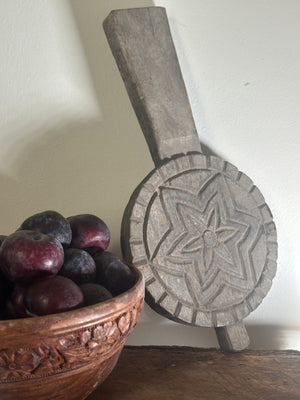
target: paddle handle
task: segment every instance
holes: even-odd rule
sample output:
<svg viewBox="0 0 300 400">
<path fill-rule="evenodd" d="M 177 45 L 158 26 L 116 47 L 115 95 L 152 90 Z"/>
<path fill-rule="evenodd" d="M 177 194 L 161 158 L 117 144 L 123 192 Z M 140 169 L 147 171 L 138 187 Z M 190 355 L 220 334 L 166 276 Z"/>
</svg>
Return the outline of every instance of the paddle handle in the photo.
<svg viewBox="0 0 300 400">
<path fill-rule="evenodd" d="M 245 326 L 242 321 L 235 323 L 237 324 L 221 327 L 216 327 L 215 330 L 220 347 L 222 350 L 230 352 L 238 352 L 243 350 L 247 348 L 250 344 L 250 340 Z"/>
<path fill-rule="evenodd" d="M 186 153 L 192 151 L 201 151 L 201 147 L 177 56 L 170 30 L 166 10 L 161 7 L 150 7 L 116 10 L 112 11 L 104 21 L 103 26 L 109 45 L 114 56 L 127 90 L 128 94 L 151 153 L 152 158 L 156 166 L 163 160 L 179 153 Z"/>
</svg>

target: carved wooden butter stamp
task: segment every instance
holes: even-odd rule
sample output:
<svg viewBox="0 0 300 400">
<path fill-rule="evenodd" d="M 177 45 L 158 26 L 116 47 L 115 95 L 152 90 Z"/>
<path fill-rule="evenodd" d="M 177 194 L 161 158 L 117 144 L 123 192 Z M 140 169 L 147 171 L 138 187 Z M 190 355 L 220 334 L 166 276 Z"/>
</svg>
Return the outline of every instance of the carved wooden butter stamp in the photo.
<svg viewBox="0 0 300 400">
<path fill-rule="evenodd" d="M 156 167 L 135 190 L 124 213 L 121 239 L 124 258 L 142 270 L 146 284 L 146 301 L 158 312 L 175 321 L 200 326 L 215 327 L 220 345 L 225 350 L 238 351 L 248 346 L 249 339 L 242 320 L 257 307 L 270 289 L 276 270 L 277 248 L 276 228 L 270 211 L 260 191 L 247 176 L 231 164 L 217 157 L 203 154 L 194 123 L 185 87 L 169 27 L 165 9 L 158 7 L 145 8 L 113 11 L 104 22 L 104 28 L 111 48 L 147 142 Z"/>
</svg>

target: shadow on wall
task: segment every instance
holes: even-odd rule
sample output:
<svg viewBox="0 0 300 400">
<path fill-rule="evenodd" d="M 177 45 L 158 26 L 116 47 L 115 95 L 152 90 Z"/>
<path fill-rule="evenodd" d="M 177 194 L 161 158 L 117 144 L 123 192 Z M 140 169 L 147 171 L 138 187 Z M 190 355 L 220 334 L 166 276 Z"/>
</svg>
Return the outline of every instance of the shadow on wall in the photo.
<svg viewBox="0 0 300 400">
<path fill-rule="evenodd" d="M 219 346 L 214 328 L 189 326 L 171 321 L 154 312 L 147 304 L 145 304 L 142 317 L 126 342 L 127 345 L 168 345 L 210 348 L 218 348 Z M 288 350 L 286 349 L 294 350 L 299 349 L 299 327 L 294 328 L 276 325 L 260 325 L 248 324 L 246 319 L 245 324 L 250 340 L 249 349 L 262 350 Z M 292 348 L 287 345 L 292 343 Z"/>
<path fill-rule="evenodd" d="M 55 115 L 51 99 L 49 99 L 49 118 L 39 124 L 30 125 L 30 119 L 25 122 L 18 119 L 18 112 L 15 113 L 15 132 L 6 140 L 15 140 L 2 161 L 8 165 L 9 175 L 3 172 L 0 176 L 1 198 L 0 218 L 1 222 L 0 234 L 8 234 L 15 230 L 24 219 L 33 213 L 47 209 L 54 209 L 66 216 L 86 212 L 95 213 L 106 221 L 112 231 L 112 239 L 110 250 L 120 255 L 119 235 L 122 215 L 130 196 L 137 185 L 154 167 L 149 151 L 130 102 L 122 80 L 110 50 L 101 24 L 111 10 L 121 8 L 147 7 L 155 5 L 149 0 L 88 0 L 83 2 L 79 0 L 70 0 L 68 3 L 74 18 L 98 103 L 101 115 L 86 116 L 80 109 L 76 115 L 58 110 Z M 81 105 L 75 103 L 75 109 Z M 6 133 L 4 125 L 2 134 Z"/>
<path fill-rule="evenodd" d="M 47 209 L 54 209 L 66 216 L 86 212 L 95 213 L 104 219 L 111 229 L 112 241 L 109 250 L 120 255 L 119 241 L 121 218 L 128 200 L 135 187 L 153 167 L 149 152 L 108 45 L 102 27 L 102 22 L 112 9 L 153 6 L 152 1 L 144 0 L 70 0 L 69 4 L 74 16 L 96 94 L 101 110 L 101 118 L 87 119 L 81 118 L 80 112 L 75 119 L 69 118 L 54 127 L 42 126 L 35 132 L 30 131 L 30 126 L 25 127 L 32 140 L 18 149 L 19 155 L 13 166 L 14 173 L 11 177 L 0 175 L 1 199 L 0 218 L 2 225 L 1 234 L 7 234 L 16 229 L 25 218 L 35 212 Z M 192 346 L 215 347 L 217 343 L 213 329 L 190 327 L 170 322 L 145 307 L 144 317 L 138 325 L 130 338 L 129 344 L 178 344 Z M 268 348 L 282 348 L 283 342 L 279 327 L 249 327 L 249 335 L 252 341 L 251 346 L 263 346 L 268 344 Z M 205 153 L 212 153 L 211 149 L 205 148 Z"/>
<path fill-rule="evenodd" d="M 108 57 L 109 61 L 104 58 L 109 50 L 105 35 L 102 31 L 99 36 L 99 30 L 103 31 L 102 27 L 102 23 L 111 10 L 117 9 L 141 7 L 150 7 L 154 5 L 151 0 L 89 0 L 85 1 L 77 0 L 69 0 L 70 5 L 78 28 L 79 34 L 89 67 L 95 88 L 101 102 L 101 106 L 106 106 L 104 100 L 107 93 L 103 92 L 103 83 L 110 75 L 110 69 L 117 71 L 116 65 L 112 64 L 112 55 Z M 111 84 L 111 89 L 117 97 L 114 99 L 118 101 L 118 90 L 112 82 L 108 82 L 107 89 Z M 106 109 L 110 114 L 112 108 Z M 122 82 L 119 75 L 118 83 Z M 106 104 L 107 108 L 110 104 Z"/>
<path fill-rule="evenodd" d="M 112 237 L 110 250 L 120 255 L 119 245 L 120 227 L 123 211 L 134 188 L 153 167 L 152 161 L 145 141 L 129 101 L 125 88 L 106 40 L 102 26 L 102 22 L 112 9 L 149 6 L 153 5 L 152 1 L 120 0 L 89 0 L 83 1 L 68 1 L 76 23 L 98 102 L 101 109 L 101 116 L 90 119 L 82 114 L 65 116 L 35 129 L 29 126 L 19 127 L 23 136 L 16 145 L 12 155 L 18 154 L 11 168 L 11 176 L 0 176 L 1 194 L 1 205 L 0 216 L 2 223 L 2 234 L 8 234 L 15 230 L 25 218 L 35 212 L 47 209 L 54 209 L 66 216 L 84 212 L 95 213 L 105 220 L 111 229 Z"/>
</svg>

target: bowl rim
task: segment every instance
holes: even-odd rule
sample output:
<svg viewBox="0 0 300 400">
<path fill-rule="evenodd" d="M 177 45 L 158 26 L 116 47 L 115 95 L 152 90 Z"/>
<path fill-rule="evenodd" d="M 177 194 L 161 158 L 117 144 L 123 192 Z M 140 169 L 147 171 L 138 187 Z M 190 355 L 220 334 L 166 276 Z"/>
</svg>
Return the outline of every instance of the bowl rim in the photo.
<svg viewBox="0 0 300 400">
<path fill-rule="evenodd" d="M 24 318 L 0 320 L 0 337 L 12 335 L 16 337 L 18 334 L 23 335 L 40 336 L 41 332 L 50 332 L 51 336 L 63 334 L 68 331 L 90 326 L 111 320 L 114 315 L 122 314 L 132 307 L 144 297 L 145 289 L 145 283 L 143 274 L 136 266 L 129 265 L 136 277 L 135 284 L 128 290 L 120 294 L 102 302 L 68 311 L 40 316 L 36 316 Z"/>
</svg>

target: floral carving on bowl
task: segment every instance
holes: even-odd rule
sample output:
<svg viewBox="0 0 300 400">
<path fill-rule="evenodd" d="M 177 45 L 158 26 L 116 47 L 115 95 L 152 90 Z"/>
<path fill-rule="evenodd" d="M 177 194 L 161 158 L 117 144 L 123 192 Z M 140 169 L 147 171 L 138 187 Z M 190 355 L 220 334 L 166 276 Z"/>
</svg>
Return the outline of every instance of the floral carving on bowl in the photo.
<svg viewBox="0 0 300 400">
<path fill-rule="evenodd" d="M 100 358 L 104 360 L 120 348 L 134 327 L 141 313 L 143 305 L 143 299 L 140 299 L 138 303 L 130 310 L 122 313 L 113 319 L 70 332 L 60 337 L 50 337 L 39 343 L 33 348 L 16 348 L 0 349 L 0 380 L 3 382 L 39 378 L 60 373 L 77 368 L 94 361 Z"/>
</svg>

